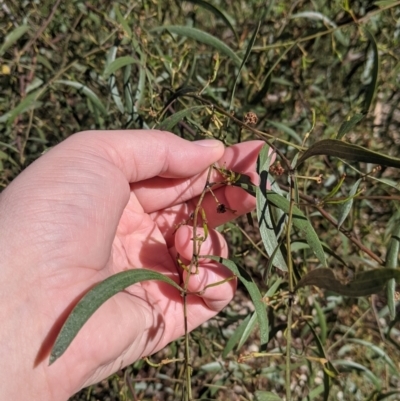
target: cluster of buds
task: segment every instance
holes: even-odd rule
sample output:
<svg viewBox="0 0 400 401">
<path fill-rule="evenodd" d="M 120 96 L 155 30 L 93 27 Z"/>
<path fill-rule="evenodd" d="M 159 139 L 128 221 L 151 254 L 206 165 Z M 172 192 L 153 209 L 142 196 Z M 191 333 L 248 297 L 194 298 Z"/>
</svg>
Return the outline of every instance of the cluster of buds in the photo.
<svg viewBox="0 0 400 401">
<path fill-rule="evenodd" d="M 245 124 L 250 125 L 256 125 L 258 121 L 258 119 L 257 115 L 253 112 L 250 112 L 246 113 L 243 120 Z"/>
<path fill-rule="evenodd" d="M 280 161 L 276 161 L 271 167 L 270 165 L 269 171 L 271 174 L 279 176 L 283 174 L 284 174 L 285 170 L 281 165 Z"/>
</svg>

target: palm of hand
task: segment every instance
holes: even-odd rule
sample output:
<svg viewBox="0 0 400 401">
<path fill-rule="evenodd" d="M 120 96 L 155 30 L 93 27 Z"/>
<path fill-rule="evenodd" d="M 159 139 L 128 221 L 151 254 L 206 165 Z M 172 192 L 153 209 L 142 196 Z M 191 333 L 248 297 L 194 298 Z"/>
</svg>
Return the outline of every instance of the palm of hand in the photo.
<svg viewBox="0 0 400 401">
<path fill-rule="evenodd" d="M 35 268 L 28 275 L 22 267 L 9 273 L 17 286 L 23 281 L 26 293 L 35 288 L 28 306 L 21 306 L 30 310 L 33 343 L 30 357 L 48 381 L 54 385 L 54 394 L 60 394 L 60 377 L 66 377 L 65 393 L 69 395 L 84 386 L 98 381 L 142 356 L 153 353 L 183 334 L 182 298 L 178 291 L 163 283 L 147 282 L 131 287 L 108 300 L 87 322 L 64 355 L 50 369 L 45 361 L 61 326 L 77 301 L 95 284 L 120 271 L 133 268 L 148 268 L 165 274 L 177 282 L 181 282 L 182 272 L 175 262 L 176 251 L 189 261 L 192 255 L 192 231 L 184 225 L 173 235 L 176 225 L 187 219 L 197 203 L 196 199 L 204 188 L 208 166 L 219 159 L 221 164 L 254 177 L 254 167 L 257 155 L 262 143 L 254 142 L 226 149 L 205 150 L 170 134 L 149 131 L 146 138 L 139 136 L 133 140 L 127 133 L 117 132 L 112 139 L 108 133 L 86 133 L 80 134 L 58 146 L 27 169 L 16 181 L 14 187 L 20 187 L 20 193 L 29 193 L 29 201 L 14 196 L 11 187 L 3 198 L 5 206 L 9 197 L 9 216 L 17 215 L 22 208 L 27 212 L 13 223 L 17 233 L 23 233 L 24 249 L 18 249 L 18 239 L 7 247 L 12 260 L 18 252 L 21 266 L 25 266 L 24 261 L 29 259 Z M 192 329 L 214 315 L 232 298 L 235 286 L 234 280 L 209 290 L 201 297 L 189 295 L 188 326 Z M 230 212 L 223 215 L 216 213 L 215 200 L 209 195 L 202 204 L 206 212 L 209 228 L 214 227 L 254 208 L 254 199 L 237 188 L 218 188 L 216 194 L 220 202 L 237 211 L 236 215 Z M 200 290 L 208 283 L 216 282 L 231 275 L 226 269 L 214 262 L 202 260 L 200 274 L 191 277 L 190 290 Z M 227 256 L 227 246 L 221 235 L 211 229 L 207 242 L 203 244 L 202 253 Z M 214 174 L 211 181 L 218 180 L 218 175 Z"/>
</svg>

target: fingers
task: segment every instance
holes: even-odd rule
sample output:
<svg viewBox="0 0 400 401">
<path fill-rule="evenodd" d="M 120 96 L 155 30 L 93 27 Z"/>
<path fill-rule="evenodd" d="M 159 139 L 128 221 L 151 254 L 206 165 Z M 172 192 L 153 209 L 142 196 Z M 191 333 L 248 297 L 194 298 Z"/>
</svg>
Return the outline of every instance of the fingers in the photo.
<svg viewBox="0 0 400 401">
<path fill-rule="evenodd" d="M 34 162 L 11 183 L 1 196 L 6 218 L 0 222 L 0 229 L 13 226 L 16 237 L 23 232 L 25 245 L 34 244 L 38 259 L 48 255 L 57 260 L 65 260 L 66 264 L 75 263 L 81 265 L 102 265 L 108 260 L 117 227 L 131 195 L 129 183 L 138 180 L 144 180 L 157 175 L 164 177 L 190 177 L 204 171 L 211 164 L 215 162 L 223 155 L 224 147 L 219 141 L 212 140 L 193 142 L 186 141 L 171 133 L 151 130 L 139 131 L 100 131 L 84 132 L 73 135 Z M 15 238 L 15 248 L 9 248 L 9 257 L 16 253 L 20 254 L 20 240 Z M 63 248 L 54 246 L 55 239 L 64 244 Z M 31 257 L 30 248 L 26 245 L 27 253 L 26 257 Z M 91 246 L 87 245 L 87 240 L 91 240 Z M 67 261 L 65 254 L 71 259 Z"/>
<path fill-rule="evenodd" d="M 212 312 L 216 312 L 220 310 L 228 304 L 232 298 L 236 289 L 236 279 L 231 271 L 221 264 L 203 256 L 210 255 L 228 257 L 228 248 L 225 240 L 221 234 L 214 230 L 210 230 L 199 251 L 199 265 L 197 271 L 193 265 L 190 272 L 183 270 L 183 283 L 187 282 L 187 289 L 201 298 L 204 303 Z M 189 265 L 193 255 L 193 228 L 185 226 L 178 229 L 175 238 L 175 249 L 179 255 L 181 260 Z M 200 227 L 196 231 L 196 236 L 204 236 L 204 232 Z"/>
<path fill-rule="evenodd" d="M 145 212 L 150 213 L 179 204 L 192 199 L 201 194 L 206 184 L 208 170 L 209 164 L 202 171 L 202 173 L 195 175 L 188 179 L 176 178 L 155 177 L 141 182 L 132 184 L 131 188 L 140 204 L 142 205 Z M 260 150 L 264 143 L 261 141 L 251 141 L 234 145 L 225 149 L 224 153 L 215 164 L 222 169 L 230 170 L 236 173 L 248 175 L 256 185 L 258 182 L 258 177 L 255 171 L 257 158 Z M 214 168 L 211 172 L 210 182 L 220 182 L 228 179 Z"/>
</svg>

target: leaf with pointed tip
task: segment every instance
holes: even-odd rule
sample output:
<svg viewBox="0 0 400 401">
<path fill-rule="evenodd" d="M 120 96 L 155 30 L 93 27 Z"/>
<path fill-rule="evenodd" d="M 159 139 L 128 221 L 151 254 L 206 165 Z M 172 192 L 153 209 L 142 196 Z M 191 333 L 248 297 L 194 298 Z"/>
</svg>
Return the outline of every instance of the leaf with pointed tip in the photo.
<svg viewBox="0 0 400 401">
<path fill-rule="evenodd" d="M 287 265 L 284 257 L 280 249 L 280 246 L 278 238 L 279 234 L 279 230 L 274 226 L 271 211 L 271 207 L 267 200 L 267 189 L 269 174 L 268 172 L 271 159 L 271 155 L 269 155 L 269 147 L 266 143 L 260 152 L 257 164 L 257 171 L 260 177 L 260 183 L 256 190 L 257 216 L 261 238 L 262 238 L 264 247 L 268 256 L 271 258 L 270 263 L 283 271 L 287 271 Z"/>
<path fill-rule="evenodd" d="M 218 256 L 209 255 L 201 257 L 212 259 L 222 264 L 235 274 L 242 283 L 246 288 L 253 302 L 259 324 L 260 330 L 260 337 L 261 345 L 267 344 L 269 339 L 269 328 L 268 317 L 266 311 L 266 306 L 263 301 L 263 298 L 258 288 L 248 273 L 243 269 L 236 265 L 233 261 Z"/>
<path fill-rule="evenodd" d="M 193 39 L 197 41 L 213 47 L 221 52 L 231 59 L 237 67 L 240 67 L 242 61 L 240 57 L 229 47 L 223 42 L 219 39 L 214 36 L 203 31 L 198 29 L 186 26 L 166 25 L 151 29 L 150 32 L 158 32 L 163 30 L 167 30 L 171 33 L 187 37 Z"/>
<path fill-rule="evenodd" d="M 361 183 L 362 179 L 360 179 L 356 181 L 356 182 L 352 187 L 349 193 L 349 199 L 348 199 L 340 206 L 339 211 L 337 222 L 338 227 L 339 229 L 347 217 L 352 207 L 354 199 L 354 197 L 357 192 L 360 183 Z"/>
<path fill-rule="evenodd" d="M 125 56 L 117 58 L 108 64 L 105 69 L 103 74 L 105 78 L 107 78 L 118 70 L 130 64 L 140 64 L 140 61 L 130 56 Z"/>
<path fill-rule="evenodd" d="M 175 113 L 164 120 L 158 125 L 157 124 L 157 129 L 162 130 L 168 131 L 172 130 L 175 126 L 177 124 L 183 119 L 188 116 L 189 116 L 194 112 L 198 111 L 205 108 L 205 106 L 194 106 L 189 108 L 188 108 Z"/>
<path fill-rule="evenodd" d="M 385 267 L 388 268 L 396 268 L 398 265 L 399 252 L 400 242 L 400 225 L 397 225 L 394 230 L 391 237 L 387 251 Z M 387 300 L 389 311 L 390 319 L 394 320 L 396 316 L 395 295 L 395 290 L 396 284 L 395 279 L 391 279 L 388 283 L 387 288 Z"/>
<path fill-rule="evenodd" d="M 169 284 L 181 292 L 181 287 L 169 278 L 157 272 L 146 269 L 135 269 L 121 272 L 110 277 L 98 284 L 93 288 L 80 300 L 66 320 L 56 340 L 51 352 L 49 365 L 54 363 L 67 349 L 80 330 L 86 322 L 101 305 L 114 295 L 128 287 L 139 282 L 150 280 L 155 280 L 162 281 Z"/>
<path fill-rule="evenodd" d="M 259 29 L 261 25 L 261 20 L 259 20 L 254 30 L 249 42 L 244 56 L 241 64 L 238 70 L 233 87 L 231 97 L 229 109 L 230 111 L 233 110 L 234 99 L 235 95 L 236 87 L 240 77 L 241 73 L 242 70 L 250 55 L 256 39 Z"/>
<path fill-rule="evenodd" d="M 295 290 L 302 287 L 310 285 L 314 285 L 321 288 L 338 293 L 338 294 L 350 297 L 357 297 L 368 296 L 382 291 L 388 280 L 393 279 L 400 282 L 400 270 L 384 268 L 357 273 L 352 281 L 346 284 L 344 284 L 337 280 L 332 270 L 328 268 L 319 268 L 307 273 L 296 285 Z"/>
<path fill-rule="evenodd" d="M 371 75 L 371 80 L 367 88 L 364 102 L 363 107 L 363 114 L 367 114 L 370 108 L 376 92 L 378 78 L 379 72 L 379 57 L 378 48 L 374 37 L 372 33 L 366 28 L 364 28 L 364 32 L 368 37 L 372 48 L 373 56 L 373 65 Z"/>
<path fill-rule="evenodd" d="M 346 134 L 352 130 L 364 117 L 364 114 L 357 113 L 347 120 L 343 122 L 339 129 L 336 139 L 340 139 Z"/>
<path fill-rule="evenodd" d="M 4 38 L 4 41 L 0 48 L 0 56 L 2 56 L 6 51 L 9 48 L 15 43 L 17 42 L 19 38 L 23 36 L 29 29 L 29 25 L 21 25 L 15 29 Z"/>
<path fill-rule="evenodd" d="M 56 84 L 61 84 L 69 86 L 76 89 L 80 92 L 84 94 L 105 116 L 107 113 L 107 111 L 105 107 L 97 95 L 90 89 L 85 85 L 75 81 L 67 80 L 57 80 L 53 83 Z"/>
<path fill-rule="evenodd" d="M 325 155 L 332 156 L 348 160 L 358 161 L 392 167 L 400 168 L 400 159 L 392 157 L 376 152 L 370 150 L 366 148 L 335 139 L 325 139 L 315 143 L 306 150 L 298 160 L 296 167 L 297 168 L 306 160 L 312 156 L 321 155 Z"/>
<path fill-rule="evenodd" d="M 311 249 L 317 257 L 323 266 L 327 266 L 326 260 L 323 247 L 316 232 L 310 222 L 300 209 L 293 205 L 292 212 L 293 212 L 292 219 L 293 225 L 300 230 Z M 275 193 L 274 191 L 267 191 L 266 194 L 267 201 L 280 209 L 287 214 L 290 209 L 290 202 L 284 197 Z"/>
<path fill-rule="evenodd" d="M 214 5 L 203 0 L 185 0 L 187 1 L 198 5 L 203 8 L 208 10 L 214 14 L 217 18 L 219 18 L 224 21 L 227 26 L 228 26 L 235 36 L 237 42 L 239 42 L 239 37 L 236 31 L 231 23 L 229 18 L 226 16 L 224 12 Z"/>
<path fill-rule="evenodd" d="M 256 391 L 254 395 L 255 395 L 255 400 L 258 401 L 283 401 L 282 398 L 275 394 L 271 392 L 267 391 Z"/>
</svg>

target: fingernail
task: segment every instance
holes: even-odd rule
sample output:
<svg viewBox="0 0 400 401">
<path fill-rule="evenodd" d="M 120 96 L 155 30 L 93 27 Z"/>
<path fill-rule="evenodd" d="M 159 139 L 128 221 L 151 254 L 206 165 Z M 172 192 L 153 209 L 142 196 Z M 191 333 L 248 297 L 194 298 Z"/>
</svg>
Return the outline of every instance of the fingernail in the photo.
<svg viewBox="0 0 400 401">
<path fill-rule="evenodd" d="M 219 147 L 221 146 L 221 142 L 217 140 L 213 139 L 205 139 L 203 140 L 195 141 L 194 143 L 198 145 L 203 147 L 214 148 Z"/>
</svg>

